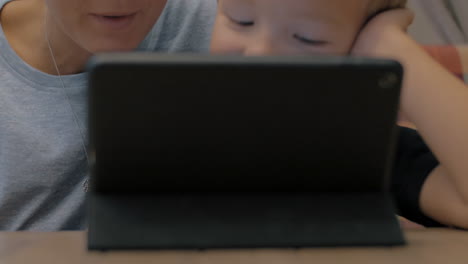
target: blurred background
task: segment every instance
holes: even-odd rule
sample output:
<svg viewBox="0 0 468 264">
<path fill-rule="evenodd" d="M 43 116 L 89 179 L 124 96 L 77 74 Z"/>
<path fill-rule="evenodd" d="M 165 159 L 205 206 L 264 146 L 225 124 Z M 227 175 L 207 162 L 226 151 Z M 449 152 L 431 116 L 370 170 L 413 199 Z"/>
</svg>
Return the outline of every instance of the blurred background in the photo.
<svg viewBox="0 0 468 264">
<path fill-rule="evenodd" d="M 464 44 L 468 44 L 468 0 L 409 0 L 409 7 L 415 11 L 416 15 L 416 21 L 410 29 L 410 34 L 418 41 L 422 44 L 431 45 Z"/>
</svg>

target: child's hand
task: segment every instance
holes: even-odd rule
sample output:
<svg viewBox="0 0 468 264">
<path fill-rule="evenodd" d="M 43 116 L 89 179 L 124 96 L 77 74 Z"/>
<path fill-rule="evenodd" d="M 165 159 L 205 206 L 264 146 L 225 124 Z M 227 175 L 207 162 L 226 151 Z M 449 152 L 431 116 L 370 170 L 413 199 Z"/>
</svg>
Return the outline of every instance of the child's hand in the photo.
<svg viewBox="0 0 468 264">
<path fill-rule="evenodd" d="M 357 38 L 351 53 L 352 55 L 374 57 L 378 57 L 395 58 L 397 54 L 396 55 L 392 48 L 395 45 L 399 45 L 398 41 L 403 38 L 409 38 L 406 33 L 407 29 L 412 23 L 414 19 L 414 13 L 408 9 L 393 9 L 395 10 L 386 11 L 376 16 L 366 24 Z"/>
<path fill-rule="evenodd" d="M 407 9 L 393 9 L 395 10 L 386 11 L 378 15 L 368 22 L 361 31 L 357 38 L 350 55 L 370 57 L 382 57 L 402 61 L 400 56 L 404 56 L 406 43 L 404 40 L 410 39 L 406 32 L 411 23 L 413 22 L 414 16 L 413 12 Z M 409 118 L 405 114 L 401 112 L 399 117 L 400 125 L 411 127 L 415 126 L 408 122 Z"/>
</svg>

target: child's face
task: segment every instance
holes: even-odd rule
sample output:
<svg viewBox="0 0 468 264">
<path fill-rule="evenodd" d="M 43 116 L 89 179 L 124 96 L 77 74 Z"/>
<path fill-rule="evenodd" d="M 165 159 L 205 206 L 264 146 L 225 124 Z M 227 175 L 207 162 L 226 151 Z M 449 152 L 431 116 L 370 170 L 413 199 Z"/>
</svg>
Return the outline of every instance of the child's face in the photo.
<svg viewBox="0 0 468 264">
<path fill-rule="evenodd" d="M 225 53 L 249 55 L 288 54 L 329 54 L 344 55 L 349 53 L 354 41 L 367 17 L 369 0 L 219 0 L 219 7 L 212 38 L 211 49 L 212 53 Z"/>
</svg>

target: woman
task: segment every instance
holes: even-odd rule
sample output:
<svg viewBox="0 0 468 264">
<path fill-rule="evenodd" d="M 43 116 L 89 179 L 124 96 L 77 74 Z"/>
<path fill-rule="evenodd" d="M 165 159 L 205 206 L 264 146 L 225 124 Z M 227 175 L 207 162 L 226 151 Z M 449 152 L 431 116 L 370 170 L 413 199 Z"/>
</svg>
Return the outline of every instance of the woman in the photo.
<svg viewBox="0 0 468 264">
<path fill-rule="evenodd" d="M 0 230 L 65 230 L 85 228 L 84 216 L 85 212 L 84 204 L 88 164 L 86 149 L 86 84 L 85 63 L 92 54 L 99 51 L 126 51 L 134 49 L 163 52 L 175 52 L 184 51 L 199 52 L 208 50 L 210 30 L 216 7 L 216 0 L 127 0 L 123 1 L 107 0 L 26 0 L 20 1 L 0 0 L 0 196 Z"/>
</svg>

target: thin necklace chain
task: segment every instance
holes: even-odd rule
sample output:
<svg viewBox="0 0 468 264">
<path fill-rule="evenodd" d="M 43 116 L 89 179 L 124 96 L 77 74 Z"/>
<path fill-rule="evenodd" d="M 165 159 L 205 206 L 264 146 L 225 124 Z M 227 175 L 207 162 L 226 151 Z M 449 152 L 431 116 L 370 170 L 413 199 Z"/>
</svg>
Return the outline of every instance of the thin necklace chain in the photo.
<svg viewBox="0 0 468 264">
<path fill-rule="evenodd" d="M 73 115 L 74 122 L 77 127 L 81 137 L 81 144 L 84 151 L 87 163 L 87 167 L 89 171 L 90 164 L 90 160 L 89 157 L 85 143 L 85 138 L 82 130 L 79 124 L 78 118 L 77 115 L 73 109 L 73 106 L 72 106 L 70 97 L 68 93 L 56 60 L 51 44 L 48 34 L 47 25 L 47 15 L 46 13 L 45 18 L 44 24 L 45 38 L 47 43 L 51 58 L 57 74 L 61 83 L 63 90 L 63 92 L 65 95 L 71 111 Z M 88 190 L 88 180 L 87 178 L 83 184 L 83 188 L 86 193 Z"/>
</svg>

